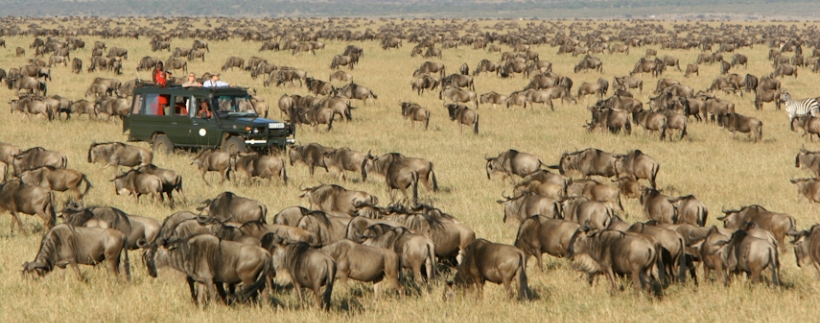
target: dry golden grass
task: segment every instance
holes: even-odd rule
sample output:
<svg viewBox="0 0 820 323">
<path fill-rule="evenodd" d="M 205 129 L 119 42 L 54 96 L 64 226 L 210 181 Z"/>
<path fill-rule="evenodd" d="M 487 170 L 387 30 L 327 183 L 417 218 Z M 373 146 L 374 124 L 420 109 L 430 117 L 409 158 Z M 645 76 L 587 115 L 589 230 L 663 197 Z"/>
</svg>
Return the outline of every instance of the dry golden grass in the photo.
<svg viewBox="0 0 820 323">
<path fill-rule="evenodd" d="M 574 105 L 556 103 L 555 113 L 540 106 L 517 111 L 481 106 L 481 134 L 459 134 L 457 125 L 449 121 L 436 94 L 417 95 L 410 90 L 411 72 L 426 59 L 409 57 L 411 43 L 398 50 L 383 51 L 376 42 L 353 43 L 364 48 L 365 55 L 352 73 L 357 83 L 372 88 L 379 98 L 375 105 L 356 103 L 353 123 L 337 122 L 330 133 L 303 127 L 297 130 L 297 141 L 383 153 L 395 151 L 432 160 L 443 192 L 432 193 L 420 188 L 421 200 L 442 208 L 476 231 L 477 235 L 497 242 L 513 243 L 517 227 L 501 223 L 502 207 L 495 202 L 503 191 L 511 192 L 510 184 L 485 178 L 483 156 L 514 148 L 540 156 L 547 163 L 556 163 L 561 153 L 591 147 L 618 152 L 639 148 L 660 162 L 659 186 L 670 195 L 694 194 L 712 210 L 707 224 L 714 225 L 722 207 L 733 208 L 754 203 L 795 216 L 801 229 L 819 221 L 807 202 L 797 203 L 795 188 L 787 179 L 811 175 L 793 167 L 793 157 L 802 144 L 811 150 L 819 147 L 788 130 L 786 114 L 768 103 L 762 111 L 755 111 L 750 97 L 717 95 L 735 102 L 739 113 L 755 116 L 764 122 L 764 141 L 755 145 L 743 135 L 732 141 L 728 132 L 710 124 L 689 123 L 689 139 L 664 143 L 638 129 L 630 136 L 586 132 L 581 126 L 590 117 L 586 107 L 595 102 L 591 96 Z M 819 284 L 814 270 L 797 268 L 791 250 L 781 254 L 783 288 L 749 287 L 738 280 L 728 289 L 717 283 L 672 285 L 661 302 L 634 293 L 626 280 L 626 290 L 611 298 L 603 278 L 590 288 L 565 260 L 544 256 L 548 270 L 540 273 L 530 260 L 530 285 L 541 298 L 523 303 L 505 299 L 502 287 L 488 284 L 482 301 L 466 297 L 449 304 L 441 302 L 442 285 L 435 285 L 430 293 L 373 301 L 372 286 L 354 283 L 334 289 L 331 313 L 299 309 L 289 289 L 272 295 L 282 306 L 281 310 L 268 306 L 211 306 L 201 310 L 190 303 L 186 284 L 181 280 L 149 278 L 140 260 L 140 252 L 131 252 L 133 280 L 127 283 L 116 283 L 105 266 L 80 268 L 91 279 L 87 285 L 57 271 L 38 281 L 20 278 L 20 264 L 36 256 L 42 225 L 38 218 L 22 216 L 27 230 L 36 232 L 27 236 L 7 231 L 12 217 L 0 218 L 0 308 L 4 321 L 252 321 L 268 319 L 308 322 L 331 321 L 457 321 L 508 322 L 512 320 L 543 321 L 655 321 L 662 317 L 670 321 L 816 321 Z M 25 120 L 0 110 L 0 140 L 24 147 L 41 146 L 66 153 L 70 167 L 86 172 L 95 186 L 87 198 L 86 205 L 111 205 L 129 213 L 162 219 L 176 210 L 153 206 L 148 198 L 138 204 L 116 195 L 109 180 L 115 171 L 86 163 L 86 152 L 92 141 L 125 141 L 120 122 L 89 120 L 56 121 L 50 124 L 41 119 Z M 305 166 L 288 167 L 291 185 L 274 182 L 249 187 L 225 185 L 206 188 L 189 161 L 190 154 L 182 152 L 170 157 L 156 156 L 155 164 L 181 172 L 189 199 L 206 198 L 228 190 L 266 203 L 272 215 L 284 207 L 307 203 L 299 199 L 297 186 L 337 182 L 336 178 L 321 171 L 310 181 Z M 303 68 L 312 76 L 324 80 L 330 74 L 329 63 L 349 43 L 326 40 L 327 47 L 313 55 L 290 56 L 290 52 L 257 52 L 260 44 L 235 40 L 211 43 L 205 62 L 192 61 L 189 68 L 198 74 L 216 71 L 228 56 L 259 56 L 277 64 Z M 582 57 L 556 56 L 557 48 L 542 46 L 534 48 L 543 60 L 554 62 L 554 71 L 573 78 L 575 85 L 627 74 L 647 47 L 631 48 L 631 54 L 598 54 L 604 63 L 604 73 L 572 73 L 572 68 Z M 109 72 L 71 74 L 67 68 L 55 67 L 49 93 L 80 99 L 94 76 L 116 77 Z M 273 118 L 278 117 L 276 103 L 282 93 L 308 94 L 304 88 L 262 87 L 262 80 L 252 80 L 246 71 L 225 71 L 222 80 L 257 89 L 271 105 Z M 108 46 L 126 47 L 130 52 L 121 79 L 132 78 L 139 59 L 147 54 L 167 58 L 168 53 L 151 53 L 147 39 L 104 39 Z M 483 58 L 498 60 L 500 55 L 463 47 L 444 51 L 443 61 L 451 74 L 465 61 L 472 67 Z M 429 131 L 411 128 L 409 122 L 401 118 L 398 102 L 415 101 L 433 112 Z M 493 91 L 506 94 L 523 87 L 529 81 L 520 77 L 505 79 L 480 75 L 475 81 L 478 94 Z M 781 80 L 794 97 L 818 96 L 814 88 L 820 77 L 801 67 L 800 77 Z M 683 78 L 683 73 L 670 69 L 664 74 L 698 90 L 707 88 L 719 71 L 719 65 L 700 65 L 701 77 Z M 738 50 L 750 58 L 749 68 L 732 71 L 762 76 L 773 69 L 765 59 L 768 47 Z M 8 48 L 0 51 L 2 68 L 24 65 L 24 59 L 13 57 L 16 46 L 28 48 L 31 37 L 7 37 Z M 388 201 L 384 184 L 375 180 L 365 183 L 354 180 L 340 185 L 377 194 L 384 201 Z M 654 46 L 660 54 L 678 57 L 683 66 L 694 62 L 700 51 L 664 50 Z M 625 202 L 627 221 L 644 221 L 637 200 Z M 646 102 L 657 80 L 643 74 L 644 93 L 636 96 Z M 90 48 L 71 53 L 88 64 Z M 171 47 L 188 47 L 193 40 L 174 40 Z M 15 93 L 2 89 L 0 99 L 8 101 Z M 82 37 L 89 46 L 99 38 Z M 58 192 L 60 205 L 68 196 Z M 194 209 L 193 202 L 179 209 Z"/>
</svg>

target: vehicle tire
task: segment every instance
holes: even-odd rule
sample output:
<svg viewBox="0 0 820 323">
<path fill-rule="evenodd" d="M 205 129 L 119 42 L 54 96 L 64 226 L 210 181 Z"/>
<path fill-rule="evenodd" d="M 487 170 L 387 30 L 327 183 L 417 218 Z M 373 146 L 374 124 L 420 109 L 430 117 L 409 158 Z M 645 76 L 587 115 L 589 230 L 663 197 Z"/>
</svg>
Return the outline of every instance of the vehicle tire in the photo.
<svg viewBox="0 0 820 323">
<path fill-rule="evenodd" d="M 174 149 L 173 143 L 171 141 L 165 134 L 158 134 L 155 138 L 152 144 L 152 148 L 155 153 L 159 153 L 165 155 L 169 155 L 173 153 Z"/>
<path fill-rule="evenodd" d="M 234 136 L 235 137 L 230 137 L 226 139 L 222 146 L 222 150 L 231 154 L 241 152 L 245 152 L 247 149 L 244 141 L 242 138 Z"/>
</svg>

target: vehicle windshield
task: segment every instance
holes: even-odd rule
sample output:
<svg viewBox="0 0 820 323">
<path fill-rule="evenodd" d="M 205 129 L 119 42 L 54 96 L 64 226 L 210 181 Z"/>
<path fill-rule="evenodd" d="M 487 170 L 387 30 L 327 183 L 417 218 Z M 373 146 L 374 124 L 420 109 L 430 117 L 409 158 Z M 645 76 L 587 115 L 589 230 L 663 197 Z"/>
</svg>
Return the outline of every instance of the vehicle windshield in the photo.
<svg viewBox="0 0 820 323">
<path fill-rule="evenodd" d="M 235 117 L 257 117 L 256 111 L 254 109 L 249 97 L 247 96 L 219 96 L 213 98 L 213 103 L 210 105 L 218 107 L 217 112 L 220 118 L 237 116 Z"/>
</svg>

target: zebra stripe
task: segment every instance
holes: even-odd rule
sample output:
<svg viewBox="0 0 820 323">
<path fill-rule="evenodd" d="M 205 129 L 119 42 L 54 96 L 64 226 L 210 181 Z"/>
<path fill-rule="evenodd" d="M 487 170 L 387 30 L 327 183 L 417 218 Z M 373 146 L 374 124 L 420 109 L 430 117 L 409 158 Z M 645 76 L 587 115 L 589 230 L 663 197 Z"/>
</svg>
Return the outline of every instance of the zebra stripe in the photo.
<svg viewBox="0 0 820 323">
<path fill-rule="evenodd" d="M 791 121 L 797 117 L 804 116 L 810 114 L 815 118 L 818 114 L 818 110 L 820 110 L 820 106 L 815 98 L 810 98 L 798 100 L 792 100 L 788 92 L 787 92 L 782 95 L 782 100 L 785 104 L 785 109 L 789 116 Z"/>
</svg>

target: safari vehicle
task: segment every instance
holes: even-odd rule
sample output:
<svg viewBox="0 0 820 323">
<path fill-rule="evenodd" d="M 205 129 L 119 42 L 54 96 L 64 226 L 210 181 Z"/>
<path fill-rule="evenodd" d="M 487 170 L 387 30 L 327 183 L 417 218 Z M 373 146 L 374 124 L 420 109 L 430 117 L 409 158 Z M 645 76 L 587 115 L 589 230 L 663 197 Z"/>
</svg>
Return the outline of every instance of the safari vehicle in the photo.
<svg viewBox="0 0 820 323">
<path fill-rule="evenodd" d="M 151 84 L 140 84 L 134 91 L 134 97 L 129 115 L 123 119 L 123 132 L 130 131 L 128 137 L 129 141 L 143 141 L 152 143 L 153 151 L 169 155 L 176 148 L 218 148 L 231 153 L 249 149 L 262 150 L 282 150 L 294 142 L 295 127 L 291 124 L 259 117 L 253 108 L 249 93 L 243 88 L 233 87 L 211 88 L 192 87 L 186 88 L 178 86 L 158 87 Z"/>
</svg>

